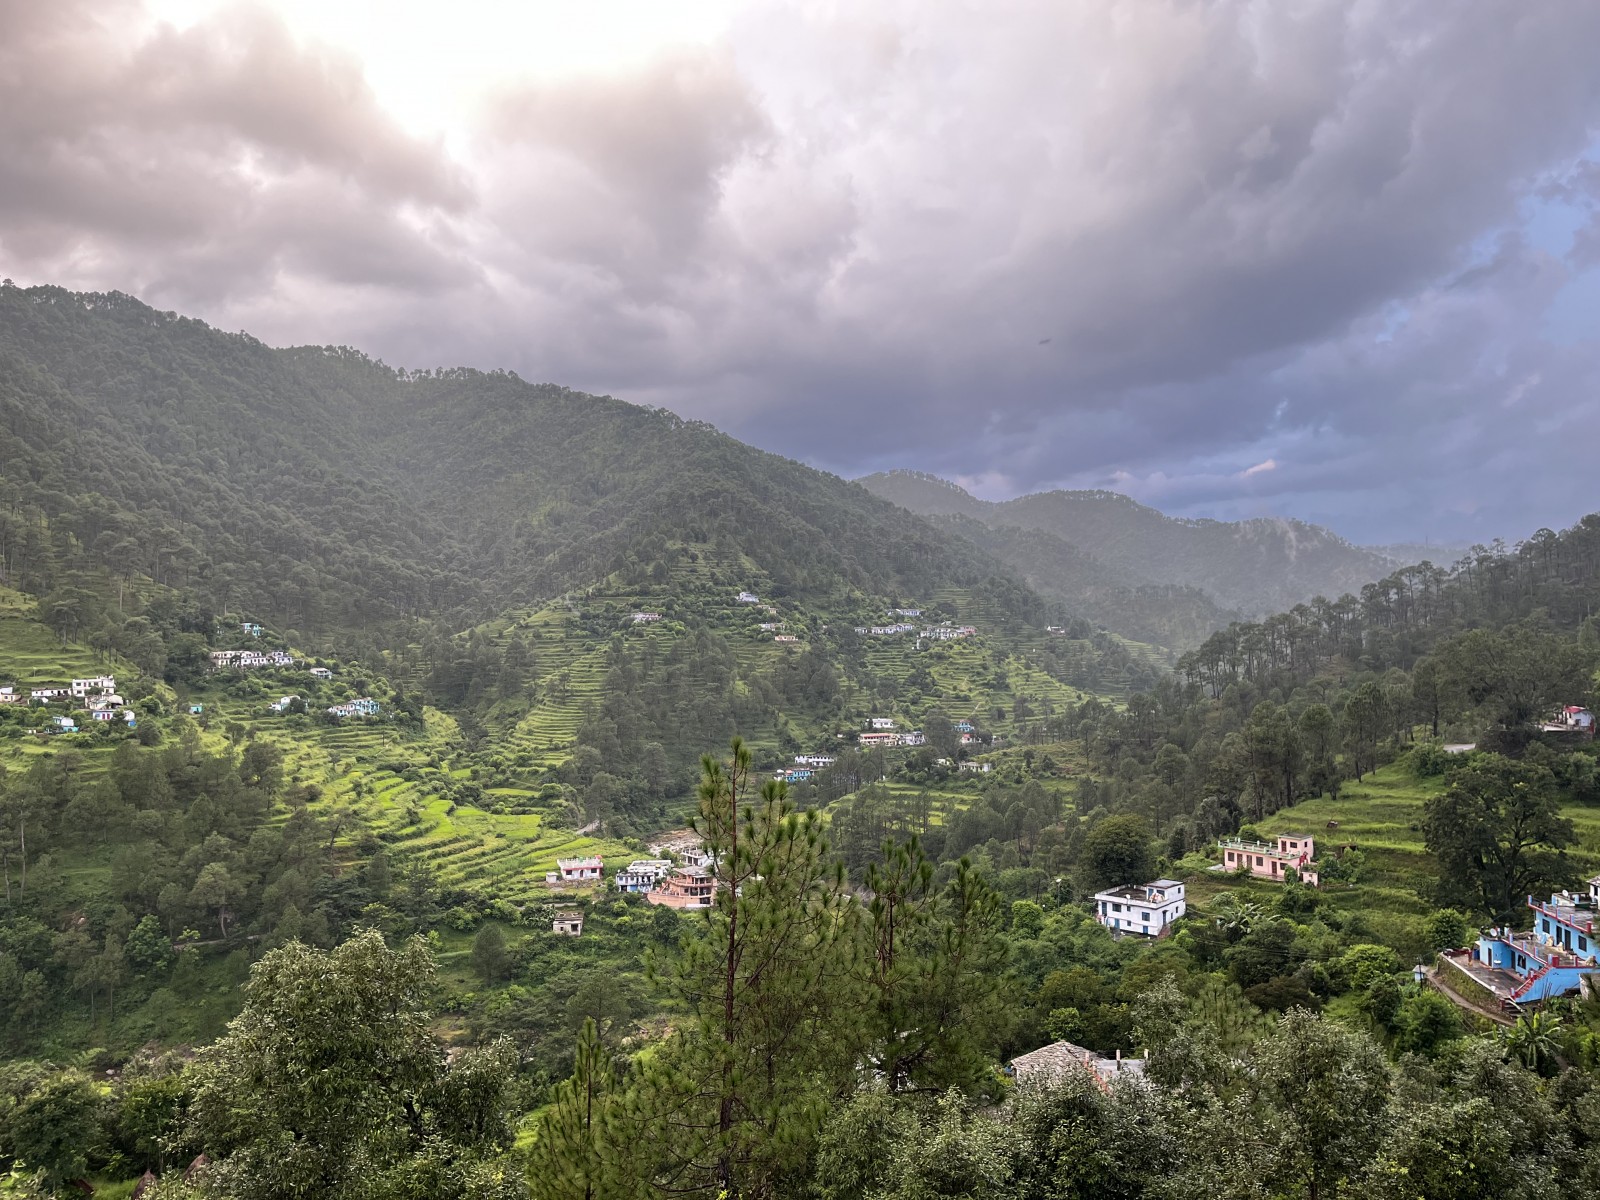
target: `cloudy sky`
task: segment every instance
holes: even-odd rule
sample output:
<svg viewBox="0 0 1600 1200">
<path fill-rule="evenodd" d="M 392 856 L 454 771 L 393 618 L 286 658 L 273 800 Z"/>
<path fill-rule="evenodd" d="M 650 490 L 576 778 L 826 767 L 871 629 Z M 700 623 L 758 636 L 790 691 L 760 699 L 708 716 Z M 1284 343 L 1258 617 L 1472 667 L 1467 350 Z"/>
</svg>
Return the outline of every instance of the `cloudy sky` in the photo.
<svg viewBox="0 0 1600 1200">
<path fill-rule="evenodd" d="M 1514 538 L 1600 507 L 1600 5 L 1534 1 L 865 0 L 815 4 L 725 0 L 275 0 L 0 0 L 0 273 L 21 282 L 124 291 L 275 343 L 353 343 L 398 366 L 493 365 L 713 421 L 748 441 L 850 476 L 895 465 L 935 471 L 993 499 L 1054 486 L 1112 488 L 1181 515 L 1300 515 L 1362 540 Z"/>
</svg>

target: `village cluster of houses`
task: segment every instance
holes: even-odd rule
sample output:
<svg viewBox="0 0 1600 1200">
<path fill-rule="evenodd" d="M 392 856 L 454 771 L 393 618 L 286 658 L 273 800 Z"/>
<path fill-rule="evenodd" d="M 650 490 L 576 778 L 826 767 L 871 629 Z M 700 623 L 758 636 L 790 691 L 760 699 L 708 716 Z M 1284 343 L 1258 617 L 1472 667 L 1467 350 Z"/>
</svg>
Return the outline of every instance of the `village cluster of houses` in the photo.
<svg viewBox="0 0 1600 1200">
<path fill-rule="evenodd" d="M 920 627 L 910 622 L 897 622 L 885 625 L 855 626 L 855 632 L 862 636 L 888 637 L 917 632 L 921 638 L 932 641 L 945 641 L 974 636 L 977 632 L 976 627 L 969 625 L 941 625 Z"/>
<path fill-rule="evenodd" d="M 896 731 L 896 720 L 888 717 L 872 717 L 869 722 L 872 730 L 858 734 L 858 744 L 864 747 L 895 747 L 900 746 L 913 747 L 925 745 L 927 741 L 925 734 L 920 730 L 901 732 Z"/>
<path fill-rule="evenodd" d="M 72 679 L 67 686 L 51 685 L 23 689 L 15 685 L 0 687 L 0 704 L 63 704 L 86 711 L 94 722 L 105 723 L 120 720 L 131 727 L 137 724 L 136 715 L 117 691 L 116 679 L 112 674 Z M 58 733 L 76 732 L 79 728 L 74 717 L 57 714 L 50 718 L 48 731 Z"/>
<path fill-rule="evenodd" d="M 240 650 L 215 650 L 210 652 L 209 657 L 213 670 L 235 669 L 244 670 L 266 667 L 293 667 L 296 661 L 292 655 L 283 651 L 261 651 L 244 649 Z"/>
<path fill-rule="evenodd" d="M 336 718 L 375 717 L 381 715 L 381 703 L 369 697 L 361 697 L 346 702 L 328 707 L 325 711 L 329 715 Z"/>
<path fill-rule="evenodd" d="M 614 873 L 613 882 L 620 892 L 644 895 L 649 903 L 678 909 L 707 908 L 713 903 L 715 880 L 712 857 L 700 844 L 674 846 L 677 859 L 661 857 L 634 860 Z M 595 886 L 604 879 L 604 861 L 599 855 L 557 859 L 556 870 L 546 873 L 545 882 L 552 886 Z M 582 913 L 572 910 L 561 910 L 554 915 L 551 932 L 575 936 L 582 933 Z"/>
</svg>

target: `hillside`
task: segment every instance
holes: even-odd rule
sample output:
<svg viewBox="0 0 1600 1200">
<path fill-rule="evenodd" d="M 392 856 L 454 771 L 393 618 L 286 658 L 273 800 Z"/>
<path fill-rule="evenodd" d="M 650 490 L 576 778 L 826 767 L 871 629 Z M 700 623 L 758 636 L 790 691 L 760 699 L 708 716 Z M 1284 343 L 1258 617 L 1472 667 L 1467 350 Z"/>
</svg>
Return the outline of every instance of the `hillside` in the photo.
<svg viewBox="0 0 1600 1200">
<path fill-rule="evenodd" d="M 422 618 L 458 630 L 510 607 L 554 598 L 622 570 L 642 578 L 671 574 L 668 546 L 732 548 L 748 558 L 764 591 L 821 598 L 857 590 L 889 597 L 1006 578 L 1003 565 L 901 509 L 835 477 L 748 447 L 704 425 L 610 399 L 472 370 L 399 372 L 345 348 L 275 349 L 122 296 L 0 287 L 0 535 L 9 582 L 42 596 L 74 570 L 92 568 L 173 587 L 214 611 L 239 609 L 311 637 Z M 1044 606 L 1020 584 L 1010 583 L 1002 607 L 1043 625 Z"/>
<path fill-rule="evenodd" d="M 1126 586 L 1157 584 L 1202 589 L 1220 608 L 1259 613 L 1287 609 L 1318 595 L 1336 598 L 1386 574 L 1395 565 L 1384 555 L 1357 547 L 1325 529 L 1294 520 L 1260 519 L 1236 522 L 1174 519 L 1122 495 L 1106 491 L 1055 491 L 1031 494 L 1006 502 L 981 501 L 946 481 L 915 472 L 887 472 L 857 480 L 863 487 L 912 511 L 931 516 L 962 515 L 997 528 L 1012 527 L 1049 533 L 1095 559 Z"/>
</svg>

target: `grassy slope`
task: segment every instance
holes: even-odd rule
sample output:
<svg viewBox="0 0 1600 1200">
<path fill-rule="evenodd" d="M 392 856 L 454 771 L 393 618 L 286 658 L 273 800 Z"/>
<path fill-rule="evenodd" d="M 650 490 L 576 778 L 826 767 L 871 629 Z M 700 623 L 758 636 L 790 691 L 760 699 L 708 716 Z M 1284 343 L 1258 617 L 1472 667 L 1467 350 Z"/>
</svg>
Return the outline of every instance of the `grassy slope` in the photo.
<svg viewBox="0 0 1600 1200">
<path fill-rule="evenodd" d="M 1309 833 L 1318 840 L 1319 856 L 1324 860 L 1344 846 L 1356 846 L 1366 858 L 1360 879 L 1353 884 L 1331 879 L 1323 887 L 1325 902 L 1342 911 L 1361 913 L 1376 939 L 1399 946 L 1421 946 L 1423 925 L 1436 908 L 1429 895 L 1438 868 L 1424 846 L 1421 825 L 1424 803 L 1443 788 L 1441 779 L 1416 779 L 1403 765 L 1395 763 L 1343 788 L 1337 802 L 1324 795 L 1280 811 L 1255 825 L 1265 838 L 1288 832 Z M 1260 880 L 1239 881 L 1228 874 L 1190 870 L 1183 873 L 1193 902 L 1201 907 L 1222 890 L 1244 891 L 1259 901 L 1271 901 L 1281 886 Z M 1577 870 L 1586 875 L 1600 868 L 1600 809 L 1567 803 L 1562 814 L 1575 821 L 1580 841 L 1573 854 Z"/>
</svg>

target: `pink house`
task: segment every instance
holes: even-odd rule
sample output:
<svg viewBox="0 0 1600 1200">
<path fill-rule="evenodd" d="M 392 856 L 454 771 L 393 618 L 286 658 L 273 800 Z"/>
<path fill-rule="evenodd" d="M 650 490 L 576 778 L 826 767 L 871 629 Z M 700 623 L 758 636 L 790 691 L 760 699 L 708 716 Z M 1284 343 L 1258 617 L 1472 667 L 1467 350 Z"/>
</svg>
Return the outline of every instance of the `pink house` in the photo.
<svg viewBox="0 0 1600 1200">
<path fill-rule="evenodd" d="M 1254 876 L 1275 881 L 1284 881 L 1289 870 L 1297 871 L 1300 881 L 1314 887 L 1319 883 L 1315 862 L 1315 845 L 1311 835 L 1284 834 L 1277 837 L 1276 845 L 1233 838 L 1221 839 L 1218 844 L 1223 853 L 1222 870 L 1230 872 L 1244 867 Z"/>
</svg>

